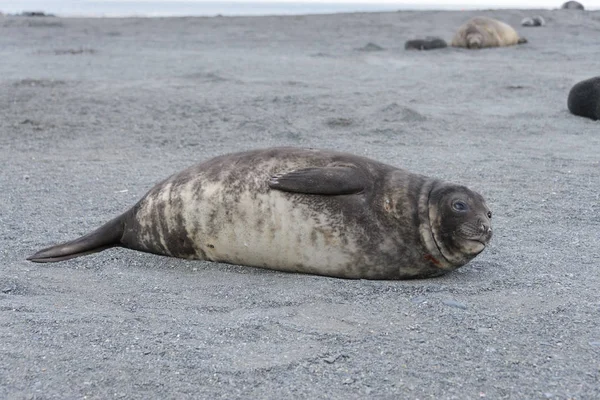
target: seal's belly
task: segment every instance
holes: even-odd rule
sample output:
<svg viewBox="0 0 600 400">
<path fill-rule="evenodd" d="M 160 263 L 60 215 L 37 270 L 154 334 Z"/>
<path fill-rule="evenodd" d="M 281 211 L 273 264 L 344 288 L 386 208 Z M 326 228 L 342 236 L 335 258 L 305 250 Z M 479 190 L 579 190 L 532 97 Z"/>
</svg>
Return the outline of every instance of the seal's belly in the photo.
<svg viewBox="0 0 600 400">
<path fill-rule="evenodd" d="M 335 223 L 331 219 L 341 218 L 339 215 L 333 216 L 313 211 L 307 204 L 293 200 L 300 195 L 270 190 L 264 193 L 241 192 L 237 198 L 228 198 L 219 193 L 224 206 L 218 204 L 209 210 L 190 210 L 188 219 L 201 227 L 192 240 L 208 260 L 225 262 L 271 268 L 280 270 L 326 274 L 339 274 L 340 269 L 347 269 L 352 262 L 354 250 L 353 237 L 348 237 L 348 233 L 334 228 Z M 206 201 L 199 208 L 207 207 Z"/>
<path fill-rule="evenodd" d="M 137 218 L 143 231 L 145 225 L 160 228 L 144 232 L 146 246 L 157 246 L 151 251 L 178 257 L 225 262 L 280 270 L 340 276 L 351 276 L 357 250 L 356 230 L 347 229 L 353 222 L 345 220 L 342 214 L 318 208 L 318 195 L 308 201 L 299 197 L 308 195 L 287 193 L 251 185 L 247 190 L 227 188 L 220 181 L 214 183 L 204 181 L 200 190 L 193 181 L 175 188 L 168 184 L 155 196 L 148 196 L 148 202 L 137 211 Z M 190 244 L 182 247 L 178 245 L 184 241 Z M 155 210 L 162 210 L 158 216 Z"/>
<path fill-rule="evenodd" d="M 290 195 L 275 191 L 250 198 L 246 195 L 242 195 L 237 203 L 229 211 L 232 215 L 221 215 L 220 211 L 213 217 L 223 219 L 227 221 L 215 231 L 208 229 L 206 235 L 200 235 L 194 240 L 204 252 L 209 260 L 257 266 L 289 271 L 331 273 L 337 273 L 340 268 L 347 268 L 352 261 L 353 246 L 347 235 L 332 227 L 325 216 L 312 214 L 306 206 L 295 205 L 287 199 Z"/>
</svg>

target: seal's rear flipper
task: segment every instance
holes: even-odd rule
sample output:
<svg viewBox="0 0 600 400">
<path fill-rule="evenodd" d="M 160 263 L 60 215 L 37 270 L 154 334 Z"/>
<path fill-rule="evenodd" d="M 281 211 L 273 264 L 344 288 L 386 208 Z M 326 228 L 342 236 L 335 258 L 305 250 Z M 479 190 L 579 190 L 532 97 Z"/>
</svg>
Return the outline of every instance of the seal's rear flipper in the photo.
<svg viewBox="0 0 600 400">
<path fill-rule="evenodd" d="M 96 230 L 77 239 L 41 250 L 26 259 L 30 261 L 41 263 L 62 261 L 81 256 L 101 251 L 111 247 L 119 246 L 124 230 L 125 213 L 105 224 Z"/>
<path fill-rule="evenodd" d="M 517 44 L 524 44 L 528 42 L 529 41 L 525 38 L 521 37 L 520 39 L 519 37 Z"/>
<path fill-rule="evenodd" d="M 269 187 L 273 189 L 290 192 L 309 194 L 332 195 L 343 195 L 361 193 L 367 186 L 367 182 L 363 174 L 356 168 L 341 166 L 335 166 L 333 167 L 305 168 L 281 174 L 274 175 L 269 182 Z"/>
</svg>

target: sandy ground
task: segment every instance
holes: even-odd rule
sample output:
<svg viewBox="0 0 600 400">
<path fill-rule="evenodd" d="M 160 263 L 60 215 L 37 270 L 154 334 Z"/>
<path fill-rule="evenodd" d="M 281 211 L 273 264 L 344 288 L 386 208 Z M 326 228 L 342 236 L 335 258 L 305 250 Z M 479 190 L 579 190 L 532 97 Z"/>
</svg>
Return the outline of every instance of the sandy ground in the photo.
<svg viewBox="0 0 600 400">
<path fill-rule="evenodd" d="M 600 397 L 600 198 L 600 123 L 570 115 L 565 104 L 572 84 L 598 74 L 600 13 L 560 11 L 491 11 L 483 12 L 415 12 L 284 17 L 151 19 L 0 19 L 0 399 L 232 398 L 589 399 Z M 442 278 L 413 281 L 357 281 L 284 273 L 206 262 L 190 262 L 117 249 L 58 264 L 36 265 L 24 259 L 39 248 L 84 234 L 133 205 L 154 183 L 185 167 L 218 154 L 275 145 L 308 146 L 339 149 L 370 157 L 417 172 L 462 183 L 484 194 L 494 212 L 495 236 L 490 247 L 470 264 Z M 530 41 L 528 45 L 480 51 L 449 49 L 426 52 L 404 51 L 405 40 L 430 34 L 450 40 L 456 27 L 474 15 L 490 15 L 511 24 Z M 520 19 L 535 14 L 544 15 L 547 27 L 521 28 Z M 383 51 L 360 51 L 369 41 L 383 47 Z"/>
</svg>

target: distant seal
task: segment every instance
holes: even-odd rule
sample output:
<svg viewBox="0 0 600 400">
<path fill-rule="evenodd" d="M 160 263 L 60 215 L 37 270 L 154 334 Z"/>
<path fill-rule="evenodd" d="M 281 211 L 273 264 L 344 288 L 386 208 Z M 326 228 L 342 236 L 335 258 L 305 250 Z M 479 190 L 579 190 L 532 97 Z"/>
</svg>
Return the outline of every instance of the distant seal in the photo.
<svg viewBox="0 0 600 400">
<path fill-rule="evenodd" d="M 443 48 L 447 47 L 446 41 L 441 38 L 437 37 L 427 37 L 424 39 L 419 39 L 409 40 L 405 42 L 405 50 L 429 50 L 439 48 Z"/>
<path fill-rule="evenodd" d="M 524 18 L 521 22 L 521 25 L 525 27 L 536 27 L 543 26 L 545 25 L 545 21 L 543 17 L 538 15 L 537 16 L 529 17 Z"/>
<path fill-rule="evenodd" d="M 580 10 L 584 10 L 584 6 L 580 3 L 576 1 L 568 1 L 563 4 L 562 3 L 561 9 L 567 9 Z"/>
<path fill-rule="evenodd" d="M 468 188 L 413 173 L 363 157 L 332 151 L 292 148 L 273 148 L 219 156 L 173 175 L 155 186 L 132 208 L 94 231 L 75 240 L 39 251 L 27 259 L 36 262 L 56 262 L 118 246 L 150 253 L 189 259 L 198 259 L 343 278 L 402 279 L 437 276 L 462 266 L 484 250 L 492 235 L 491 213 L 482 196 Z"/>
<path fill-rule="evenodd" d="M 595 77 L 580 82 L 574 85 L 570 91 L 568 97 L 568 108 L 572 114 L 589 118 L 596 120 L 600 119 L 600 77 Z"/>
<path fill-rule="evenodd" d="M 450 44 L 454 47 L 463 47 L 471 49 L 476 49 L 494 47 L 500 47 L 526 43 L 527 39 L 519 37 L 518 33 L 509 25 L 500 21 L 486 17 L 475 17 L 468 21 L 459 28 Z"/>
</svg>

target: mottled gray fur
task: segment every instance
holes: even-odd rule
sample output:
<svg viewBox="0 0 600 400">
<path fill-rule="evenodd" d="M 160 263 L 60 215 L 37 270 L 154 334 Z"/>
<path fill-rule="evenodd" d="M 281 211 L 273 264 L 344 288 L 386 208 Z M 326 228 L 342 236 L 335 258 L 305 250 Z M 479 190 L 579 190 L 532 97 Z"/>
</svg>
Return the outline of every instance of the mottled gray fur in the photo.
<svg viewBox="0 0 600 400">
<path fill-rule="evenodd" d="M 491 236 L 490 213 L 482 197 L 466 188 L 415 174 L 366 158 L 339 152 L 296 148 L 273 148 L 219 156 L 173 175 L 155 186 L 129 211 L 83 238 L 38 252 L 30 260 L 40 262 L 58 261 L 114 246 L 120 246 L 141 251 L 183 258 L 209 260 L 295 272 L 319 274 L 346 278 L 401 279 L 440 275 L 463 265 L 484 249 Z M 457 197 L 468 206 L 469 210 L 458 212 L 451 209 Z"/>
</svg>

